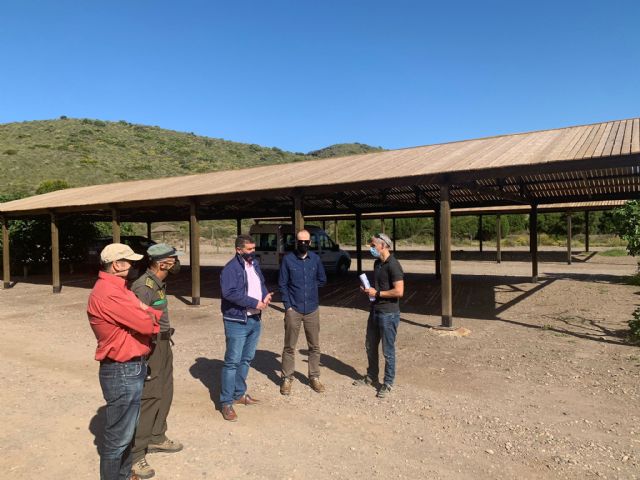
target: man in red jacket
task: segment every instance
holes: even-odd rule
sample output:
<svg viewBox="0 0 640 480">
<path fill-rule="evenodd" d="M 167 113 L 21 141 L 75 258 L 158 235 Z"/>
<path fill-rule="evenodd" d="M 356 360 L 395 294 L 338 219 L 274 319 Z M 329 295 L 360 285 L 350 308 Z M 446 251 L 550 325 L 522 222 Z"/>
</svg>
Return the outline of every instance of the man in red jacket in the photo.
<svg viewBox="0 0 640 480">
<path fill-rule="evenodd" d="M 106 404 L 104 438 L 100 456 L 100 480 L 122 480 L 138 478 L 130 475 L 132 462 L 131 453 L 131 444 L 139 415 L 141 395 L 147 370 L 146 358 L 150 351 L 151 337 L 159 331 L 159 319 L 161 312 L 144 305 L 126 286 L 126 278 L 133 262 L 141 259 L 142 255 L 135 254 L 129 246 L 116 243 L 105 246 L 101 253 L 102 270 L 88 300 L 87 312 L 90 324 L 97 340 L 95 359 L 100 362 L 99 373 L 100 382 Z"/>
</svg>

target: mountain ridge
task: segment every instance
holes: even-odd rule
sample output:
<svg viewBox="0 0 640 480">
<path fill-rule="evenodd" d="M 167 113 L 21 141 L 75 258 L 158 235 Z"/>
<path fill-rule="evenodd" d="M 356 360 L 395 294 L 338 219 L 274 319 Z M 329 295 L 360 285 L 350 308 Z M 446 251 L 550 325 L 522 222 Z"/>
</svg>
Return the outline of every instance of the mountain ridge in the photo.
<svg viewBox="0 0 640 480">
<path fill-rule="evenodd" d="M 0 201 L 33 195 L 43 182 L 62 181 L 72 187 L 110 183 L 128 180 L 168 177 L 285 163 L 380 151 L 384 149 L 359 143 L 336 144 L 306 153 L 290 152 L 274 147 L 265 147 L 165 129 L 156 126 L 138 125 L 123 121 L 114 122 L 101 120 L 68 118 L 64 116 L 58 119 L 8 123 L 0 125 L 0 169 L 3 173 L 0 185 Z"/>
</svg>

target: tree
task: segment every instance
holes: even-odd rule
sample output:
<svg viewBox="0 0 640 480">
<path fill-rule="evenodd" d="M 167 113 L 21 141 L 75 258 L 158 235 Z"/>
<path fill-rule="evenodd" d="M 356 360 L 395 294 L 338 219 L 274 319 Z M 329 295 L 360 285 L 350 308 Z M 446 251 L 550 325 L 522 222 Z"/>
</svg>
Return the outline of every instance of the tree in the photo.
<svg viewBox="0 0 640 480">
<path fill-rule="evenodd" d="M 630 255 L 637 256 L 640 254 L 640 201 L 628 201 L 624 206 L 619 208 L 614 211 L 614 222 L 616 226 L 617 232 L 620 237 L 627 241 L 627 250 Z"/>
<path fill-rule="evenodd" d="M 31 270 L 43 270 L 51 261 L 51 237 L 50 222 L 48 218 L 41 217 L 36 219 L 26 220 L 14 220 L 9 223 L 11 259 L 14 269 L 19 265 L 25 266 Z M 99 231 L 95 224 L 77 215 L 66 217 L 60 217 L 58 224 L 60 235 L 60 258 L 62 264 L 77 264 L 83 260 L 90 244 L 99 236 Z M 41 183 L 36 190 L 37 195 L 70 187 L 67 182 L 60 180 L 46 180 Z"/>
</svg>

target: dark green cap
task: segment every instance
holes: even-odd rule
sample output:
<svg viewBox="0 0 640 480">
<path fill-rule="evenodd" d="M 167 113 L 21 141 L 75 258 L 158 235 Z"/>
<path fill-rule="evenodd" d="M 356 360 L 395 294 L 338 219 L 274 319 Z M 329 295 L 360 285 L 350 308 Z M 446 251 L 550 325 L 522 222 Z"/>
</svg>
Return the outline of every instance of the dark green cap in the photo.
<svg viewBox="0 0 640 480">
<path fill-rule="evenodd" d="M 151 245 L 147 250 L 147 254 L 151 260 L 159 260 L 170 257 L 179 256 L 183 254 L 183 252 L 177 250 L 173 247 L 167 244 L 163 243 Z"/>
</svg>

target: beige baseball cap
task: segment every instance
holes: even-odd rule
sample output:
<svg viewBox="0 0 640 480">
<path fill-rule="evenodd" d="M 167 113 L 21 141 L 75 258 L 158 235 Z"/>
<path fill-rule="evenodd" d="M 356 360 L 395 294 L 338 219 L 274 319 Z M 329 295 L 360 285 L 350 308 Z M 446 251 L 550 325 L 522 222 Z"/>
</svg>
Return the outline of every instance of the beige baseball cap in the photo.
<svg viewBox="0 0 640 480">
<path fill-rule="evenodd" d="M 127 245 L 119 243 L 113 243 L 108 245 L 101 251 L 100 256 L 102 263 L 110 263 L 115 261 L 124 259 L 133 261 L 137 261 L 142 259 L 144 255 L 137 254 Z"/>
</svg>

